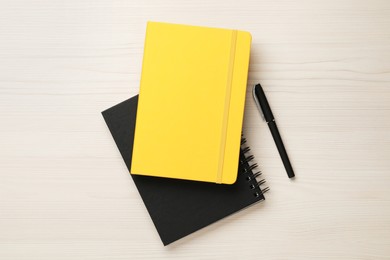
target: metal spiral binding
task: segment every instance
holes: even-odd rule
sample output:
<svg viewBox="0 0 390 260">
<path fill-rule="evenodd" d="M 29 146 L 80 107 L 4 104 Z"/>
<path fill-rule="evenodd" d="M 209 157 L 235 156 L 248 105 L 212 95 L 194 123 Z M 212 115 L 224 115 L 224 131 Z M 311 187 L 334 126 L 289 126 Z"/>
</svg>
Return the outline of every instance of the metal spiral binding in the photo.
<svg viewBox="0 0 390 260">
<path fill-rule="evenodd" d="M 265 179 L 257 180 L 256 178 L 262 175 L 262 172 L 260 171 L 253 173 L 253 170 L 257 168 L 259 164 L 255 163 L 250 165 L 249 162 L 253 161 L 255 156 L 251 155 L 246 156 L 245 154 L 246 154 L 250 151 L 250 147 L 243 147 L 242 149 L 241 147 L 242 157 L 240 163 L 244 166 L 243 170 L 244 174 L 247 174 L 246 179 L 250 183 L 249 188 L 253 190 L 257 189 L 258 187 L 263 194 L 269 191 L 269 187 L 261 188 L 261 186 L 265 183 L 266 183 Z M 242 137 L 241 140 L 241 145 L 244 145 L 246 142 L 246 138 Z M 259 193 L 255 191 L 254 194 L 255 197 L 259 197 L 260 195 Z M 247 165 L 244 164 L 246 163 Z"/>
</svg>

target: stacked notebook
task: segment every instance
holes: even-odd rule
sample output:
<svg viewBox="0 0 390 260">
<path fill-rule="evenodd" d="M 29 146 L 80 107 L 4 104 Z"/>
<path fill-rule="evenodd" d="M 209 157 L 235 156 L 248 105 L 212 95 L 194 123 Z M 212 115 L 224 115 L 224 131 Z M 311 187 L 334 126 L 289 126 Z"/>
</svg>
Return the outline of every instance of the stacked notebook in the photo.
<svg viewBox="0 0 390 260">
<path fill-rule="evenodd" d="M 241 135 L 246 89 L 251 38 L 249 33 L 241 31 L 171 24 L 149 22 L 146 33 L 143 64 L 140 88 L 140 94 L 102 112 L 103 116 L 161 238 L 165 246 L 210 224 L 257 202 L 264 200 L 263 191 L 260 186 L 265 180 L 255 180 L 261 173 L 255 171 L 257 164 L 251 162 L 255 157 L 248 155 L 249 149 Z"/>
</svg>

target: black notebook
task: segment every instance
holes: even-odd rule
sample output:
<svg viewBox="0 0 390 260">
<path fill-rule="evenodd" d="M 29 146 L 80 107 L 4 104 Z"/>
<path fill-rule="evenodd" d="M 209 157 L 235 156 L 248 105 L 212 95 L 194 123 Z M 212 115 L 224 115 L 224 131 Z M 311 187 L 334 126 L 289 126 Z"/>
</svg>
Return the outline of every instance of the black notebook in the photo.
<svg viewBox="0 0 390 260">
<path fill-rule="evenodd" d="M 253 156 L 248 154 L 249 147 L 241 148 L 238 177 L 235 184 L 228 185 L 155 177 L 136 175 L 131 175 L 164 245 L 167 245 L 223 218 L 264 199 L 263 194 L 268 188 L 262 190 L 260 186 L 265 180 L 257 181 L 256 177 L 262 173 L 253 173 L 258 164 L 252 164 Z M 130 170 L 138 99 L 138 95 L 102 112 L 102 114 L 128 169 Z M 241 143 L 245 144 L 245 138 Z"/>
</svg>

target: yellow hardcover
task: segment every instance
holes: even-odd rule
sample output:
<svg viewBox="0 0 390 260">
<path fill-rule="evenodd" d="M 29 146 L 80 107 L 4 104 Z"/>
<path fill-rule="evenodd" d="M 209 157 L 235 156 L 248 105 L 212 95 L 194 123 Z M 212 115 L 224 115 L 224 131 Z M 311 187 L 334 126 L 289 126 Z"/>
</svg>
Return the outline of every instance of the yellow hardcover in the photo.
<svg viewBox="0 0 390 260">
<path fill-rule="evenodd" d="M 143 61 L 131 170 L 132 174 L 144 175 L 229 184 L 235 183 L 237 177 L 242 123 L 244 110 L 251 41 L 251 36 L 248 32 L 233 30 L 153 22 L 148 22 L 146 32 Z"/>
</svg>

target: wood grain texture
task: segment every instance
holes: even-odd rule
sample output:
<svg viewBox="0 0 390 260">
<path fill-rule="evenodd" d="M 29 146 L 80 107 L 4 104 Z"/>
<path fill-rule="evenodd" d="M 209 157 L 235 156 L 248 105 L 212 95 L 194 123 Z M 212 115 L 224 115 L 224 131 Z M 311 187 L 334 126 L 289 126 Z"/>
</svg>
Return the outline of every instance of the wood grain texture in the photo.
<svg viewBox="0 0 390 260">
<path fill-rule="evenodd" d="M 201 259 L 390 259 L 390 2 L 386 0 L 362 1 L 358 0 L 228 1 L 217 0 L 183 1 L 178 0 L 162 1 L 155 0 L 139 1 L 102 0 L 38 1 L 15 0 L 0 3 L 0 259 L 150 259 L 154 258 Z M 145 27 L 148 20 L 233 28 L 250 31 L 253 37 L 249 86 L 259 81 L 263 84 L 297 175 L 293 182 L 288 179 L 268 129 L 261 119 L 248 90 L 244 127 L 244 132 L 271 188 L 266 201 L 219 222 L 168 247 L 163 246 L 100 114 L 105 109 L 138 93 Z"/>
</svg>

